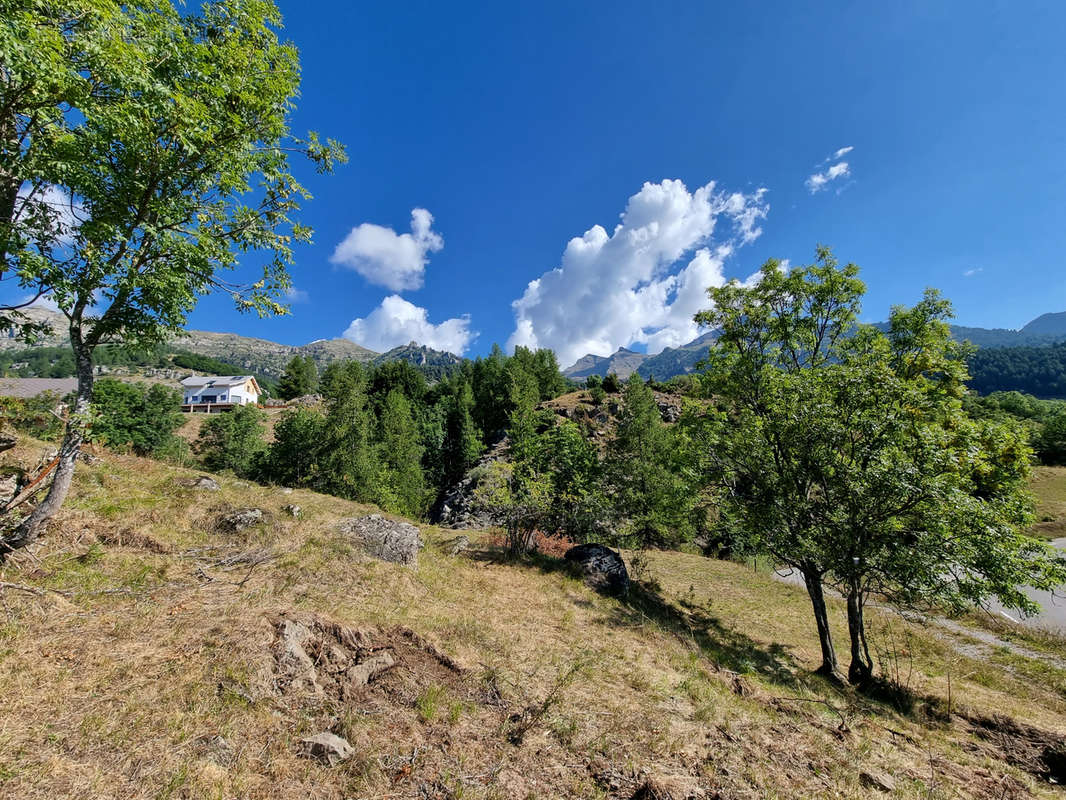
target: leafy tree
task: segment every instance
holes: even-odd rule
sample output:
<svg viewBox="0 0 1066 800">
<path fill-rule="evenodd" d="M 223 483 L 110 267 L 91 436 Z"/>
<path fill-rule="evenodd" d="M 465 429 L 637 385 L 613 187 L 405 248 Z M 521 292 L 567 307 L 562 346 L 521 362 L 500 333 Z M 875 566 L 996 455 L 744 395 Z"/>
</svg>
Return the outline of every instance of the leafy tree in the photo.
<svg viewBox="0 0 1066 800">
<path fill-rule="evenodd" d="M 993 596 L 1014 607 L 1033 610 L 1019 586 L 1052 587 L 1066 581 L 1066 562 L 1023 533 L 1032 518 L 1026 487 L 1029 451 L 1018 426 L 970 418 L 961 407 L 967 350 L 949 336 L 950 305 L 931 290 L 914 308 L 894 307 L 887 333 L 856 324 L 864 287 L 853 264 L 840 267 L 828 249 L 819 247 L 816 264 L 786 271 L 772 259 L 763 267 L 760 282 L 748 289 L 734 282 L 709 291 L 714 307 L 697 315 L 697 321 L 722 330 L 704 376 L 708 389 L 722 399 L 724 413 L 707 416 L 715 432 L 709 454 L 721 492 L 719 513 L 734 542 L 765 553 L 802 573 L 812 604 L 822 652 L 822 673 L 840 675 L 822 585 L 829 584 L 846 597 L 850 648 L 849 680 L 869 680 L 873 666 L 866 643 L 863 609 L 873 593 L 903 604 L 944 604 L 961 609 Z"/>
<path fill-rule="evenodd" d="M 283 374 L 279 380 L 277 387 L 279 395 L 282 399 L 288 400 L 313 393 L 318 386 L 318 371 L 314 361 L 310 355 L 304 356 L 294 356 L 288 363 Z"/>
<path fill-rule="evenodd" d="M 518 469 L 512 464 L 500 461 L 493 461 L 488 464 L 474 491 L 475 500 L 479 506 L 490 511 L 495 518 L 503 521 L 506 533 L 509 552 L 514 556 L 525 554 L 533 548 L 535 533 L 549 512 L 551 488 L 543 476 L 533 472 Z"/>
<path fill-rule="evenodd" d="M 274 438 L 259 468 L 259 477 L 286 486 L 305 486 L 315 484 L 318 475 L 319 463 L 324 447 L 323 436 L 324 418 L 320 412 L 306 408 L 294 408 L 284 412 L 274 428 Z"/>
<path fill-rule="evenodd" d="M 604 391 L 609 394 L 618 394 L 621 390 L 622 384 L 616 373 L 611 373 L 604 377 L 601 384 Z"/>
<path fill-rule="evenodd" d="M 200 296 L 217 288 L 231 295 L 240 309 L 269 315 L 286 311 L 276 299 L 290 283 L 286 269 L 294 243 L 308 240 L 309 229 L 291 220 L 305 194 L 289 169 L 288 154 L 298 149 L 326 171 L 343 155 L 333 142 L 322 145 L 313 134 L 303 143 L 290 137 L 289 120 L 300 82 L 297 49 L 278 40 L 279 12 L 270 0 L 219 0 L 203 3 L 198 14 L 184 15 L 164 0 L 143 0 L 119 4 L 94 0 L 17 0 L 0 17 L 0 108 L 4 109 L 0 126 L 0 255 L 5 270 L 33 295 L 50 295 L 66 319 L 79 385 L 48 496 L 0 545 L 3 554 L 34 541 L 41 524 L 59 509 L 69 489 L 79 448 L 87 433 L 93 385 L 92 354 L 101 343 L 118 338 L 137 346 L 159 342 L 167 331 L 179 329 Z M 220 277 L 253 252 L 265 254 L 261 278 L 245 285 Z"/>
<path fill-rule="evenodd" d="M 418 429 L 412 413 L 411 406 L 404 393 L 394 388 L 386 397 L 380 419 L 379 458 L 382 465 L 382 506 L 412 516 L 418 516 L 424 511 L 426 492 L 421 462 L 423 448 L 419 440 Z"/>
<path fill-rule="evenodd" d="M 674 547 L 692 537 L 697 494 L 690 475 L 686 480 L 686 449 L 679 434 L 663 423 L 654 395 L 635 372 L 626 383 L 622 393 L 622 406 L 614 436 L 609 445 L 605 466 L 609 493 L 618 524 L 618 536 L 623 542 L 640 547 Z"/>
<path fill-rule="evenodd" d="M 253 405 L 240 405 L 227 412 L 211 416 L 204 422 L 195 445 L 196 452 L 200 455 L 205 467 L 213 471 L 229 470 L 241 477 L 251 476 L 258 459 L 266 447 L 263 437 L 265 414 Z"/>
<path fill-rule="evenodd" d="M 1036 440 L 1036 449 L 1042 463 L 1050 465 L 1066 465 L 1066 410 L 1062 410 L 1046 421 Z"/>
<path fill-rule="evenodd" d="M 106 379 L 95 382 L 93 409 L 96 415 L 93 422 L 92 436 L 113 448 L 128 447 L 141 456 L 156 454 L 173 445 L 174 431 L 182 425 L 181 394 L 175 390 L 159 384 L 149 386 L 121 382 L 113 379 Z"/>
</svg>

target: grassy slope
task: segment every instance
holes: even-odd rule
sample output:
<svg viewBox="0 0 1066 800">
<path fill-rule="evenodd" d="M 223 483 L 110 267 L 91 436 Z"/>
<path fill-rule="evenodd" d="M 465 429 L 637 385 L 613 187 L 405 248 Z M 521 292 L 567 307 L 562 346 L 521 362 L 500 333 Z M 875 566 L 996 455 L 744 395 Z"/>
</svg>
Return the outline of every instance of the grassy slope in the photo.
<svg viewBox="0 0 1066 800">
<path fill-rule="evenodd" d="M 367 509 L 303 490 L 288 494 L 226 478 L 221 493 L 198 493 L 175 482 L 194 474 L 136 458 L 107 455 L 101 463 L 81 467 L 69 507 L 35 553 L 18 555 L 0 573 L 0 580 L 43 592 L 8 587 L 0 595 L 0 797 L 29 798 L 630 797 L 642 773 L 694 776 L 726 798 L 871 796 L 858 777 L 864 769 L 895 774 L 898 797 L 1062 797 L 1061 791 L 1010 765 L 962 719 L 933 721 L 922 708 L 907 714 L 834 689 L 809 674 L 818 657 L 805 593 L 743 566 L 680 554 L 654 553 L 640 572 L 643 582 L 629 604 L 598 596 L 550 560 L 522 565 L 502 563 L 488 547 L 454 557 L 437 545 L 454 533 L 423 527 L 428 544 L 415 570 L 362 559 L 331 526 L 335 519 Z M 950 681 L 953 706 L 1009 715 L 1044 729 L 1066 733 L 1066 672 L 1004 652 L 966 655 L 929 627 L 874 613 L 875 647 L 892 652 L 902 681 L 945 702 Z M 289 612 L 316 613 L 385 638 L 399 624 L 422 635 L 466 668 L 460 676 L 410 662 L 361 697 L 317 702 L 277 693 L 270 684 L 272 620 Z M 327 728 L 345 735 L 356 748 L 355 758 L 330 769 L 296 756 L 297 740 Z M 238 535 L 211 532 L 219 511 L 236 506 L 260 506 L 271 515 L 267 523 Z M 520 745 L 508 742 L 509 717 L 548 698 L 555 698 Z M 299 521 L 284 516 L 280 507 L 294 501 L 305 509 Z M 270 557 L 255 567 L 231 559 L 243 553 Z M 844 643 L 841 608 L 834 605 L 838 642 Z M 1061 641 L 1046 646 L 1066 657 Z"/>
</svg>

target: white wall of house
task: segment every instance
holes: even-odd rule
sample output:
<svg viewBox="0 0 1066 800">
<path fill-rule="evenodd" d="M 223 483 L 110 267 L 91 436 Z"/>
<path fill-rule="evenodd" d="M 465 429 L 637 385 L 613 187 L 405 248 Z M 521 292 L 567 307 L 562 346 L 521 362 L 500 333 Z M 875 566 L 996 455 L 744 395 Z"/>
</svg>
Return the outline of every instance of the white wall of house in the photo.
<svg viewBox="0 0 1066 800">
<path fill-rule="evenodd" d="M 183 386 L 183 403 L 187 405 L 214 404 L 230 404 L 237 405 L 254 404 L 258 402 L 259 396 L 254 381 L 250 378 L 244 382 L 235 385 L 217 384 L 210 386 L 204 384 L 187 386 Z"/>
</svg>

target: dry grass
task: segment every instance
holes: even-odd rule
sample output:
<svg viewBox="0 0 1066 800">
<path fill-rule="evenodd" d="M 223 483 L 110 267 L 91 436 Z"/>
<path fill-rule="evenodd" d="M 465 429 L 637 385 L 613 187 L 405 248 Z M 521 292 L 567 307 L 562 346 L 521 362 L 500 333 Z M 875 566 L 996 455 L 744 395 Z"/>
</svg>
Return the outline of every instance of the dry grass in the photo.
<svg viewBox="0 0 1066 800">
<path fill-rule="evenodd" d="M 934 698 L 907 710 L 834 688 L 809 674 L 818 659 L 805 593 L 746 567 L 677 553 L 651 553 L 642 582 L 627 603 L 595 595 L 553 558 L 509 564 L 475 538 L 473 551 L 451 557 L 434 546 L 455 534 L 423 526 L 428 545 L 414 570 L 364 559 L 332 527 L 337 518 L 368 510 L 355 504 L 299 490 L 290 494 L 221 477 L 221 492 L 196 492 L 177 484 L 194 473 L 131 457 L 107 455 L 99 464 L 80 467 L 73 498 L 39 547 L 8 562 L 0 581 L 40 590 L 0 589 L 0 798 L 420 798 L 632 797 L 647 775 L 691 777 L 723 798 L 869 797 L 859 773 L 870 769 L 897 776 L 896 798 L 1061 797 L 1061 792 L 1007 761 L 1002 748 L 961 717 L 945 715 L 949 682 L 953 708 L 1008 715 L 1043 730 L 1066 732 L 1065 676 L 1017 658 L 979 659 L 961 654 L 950 636 L 887 614 L 874 614 L 875 639 L 913 691 Z M 390 678 L 357 697 L 309 699 L 277 691 L 271 680 L 274 622 L 283 614 L 315 615 L 387 640 L 402 625 L 462 666 L 458 674 L 406 656 Z M 344 735 L 357 750 L 351 760 L 330 769 L 298 756 L 299 738 L 325 730 Z M 215 533 L 213 522 L 221 510 L 246 506 L 263 507 L 270 521 L 235 535 Z M 288 502 L 304 508 L 298 521 L 281 512 Z"/>
<path fill-rule="evenodd" d="M 1066 467 L 1036 467 L 1033 474 L 1032 487 L 1037 499 L 1037 522 L 1033 527 L 1034 534 L 1050 539 L 1060 538 L 1066 536 Z"/>
<path fill-rule="evenodd" d="M 183 414 L 184 423 L 174 432 L 177 436 L 192 444 L 196 441 L 204 422 L 213 415 L 201 412 L 187 412 Z M 287 408 L 281 407 L 268 407 L 261 410 L 266 415 L 263 421 L 264 427 L 264 441 L 269 443 L 274 441 L 274 429 L 281 416 Z"/>
</svg>

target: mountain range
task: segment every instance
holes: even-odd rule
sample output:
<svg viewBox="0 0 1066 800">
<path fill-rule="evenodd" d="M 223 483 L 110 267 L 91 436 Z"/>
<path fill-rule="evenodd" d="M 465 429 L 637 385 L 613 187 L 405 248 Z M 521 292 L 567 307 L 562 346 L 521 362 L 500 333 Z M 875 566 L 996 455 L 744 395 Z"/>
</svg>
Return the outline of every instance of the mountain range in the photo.
<svg viewBox="0 0 1066 800">
<path fill-rule="evenodd" d="M 432 380 L 439 379 L 460 366 L 464 359 L 454 354 L 422 346 L 413 341 L 380 354 L 344 338 L 322 339 L 296 346 L 230 333 L 188 330 L 172 337 L 168 342 L 174 349 L 211 357 L 254 373 L 273 378 L 280 376 L 289 360 L 298 355 L 309 355 L 320 369 L 332 362 L 353 359 L 372 365 L 402 359 L 417 366 Z M 662 380 L 693 372 L 717 336 L 712 330 L 684 345 L 652 355 L 623 348 L 608 356 L 587 354 L 562 372 L 569 378 L 580 381 L 591 375 L 617 374 L 623 380 L 635 372 L 644 378 Z M 1011 329 L 950 326 L 956 339 L 969 341 L 980 348 L 992 348 L 1046 345 L 1066 341 L 1066 312 L 1045 313 L 1018 329 Z M 33 320 L 49 323 L 53 331 L 36 342 L 40 346 L 66 346 L 65 317 L 55 312 L 43 309 L 29 309 L 28 314 Z M 15 338 L 13 331 L 0 332 L 0 352 L 25 349 L 27 344 Z"/>
<path fill-rule="evenodd" d="M 562 373 L 573 380 L 581 380 L 591 375 L 605 376 L 613 372 L 624 380 L 635 372 L 645 379 L 665 380 L 671 377 L 694 372 L 697 363 L 707 355 L 707 350 L 716 337 L 716 331 L 711 331 L 678 348 L 667 348 L 654 356 L 623 348 L 608 356 L 586 354 Z M 952 334 L 957 340 L 970 342 L 980 348 L 991 348 L 1046 345 L 1066 341 L 1066 312 L 1043 314 L 1019 329 L 984 328 L 951 325 Z M 887 323 L 878 323 L 877 327 L 885 328 Z"/>
<path fill-rule="evenodd" d="M 298 346 L 286 345 L 263 339 L 234 334 L 195 330 L 187 330 L 169 338 L 168 345 L 176 350 L 207 356 L 255 374 L 273 378 L 279 377 L 293 356 L 310 356 L 320 369 L 334 361 L 353 360 L 373 364 L 403 360 L 418 366 L 432 380 L 439 379 L 460 365 L 463 359 L 451 353 L 432 349 L 413 342 L 379 353 L 344 338 L 322 339 Z M 53 330 L 34 344 L 43 347 L 62 347 L 67 345 L 66 320 L 61 314 L 44 309 L 31 309 L 26 312 L 32 320 L 49 324 Z M 0 333 L 0 352 L 26 349 L 27 345 L 15 337 L 13 329 Z"/>
</svg>

